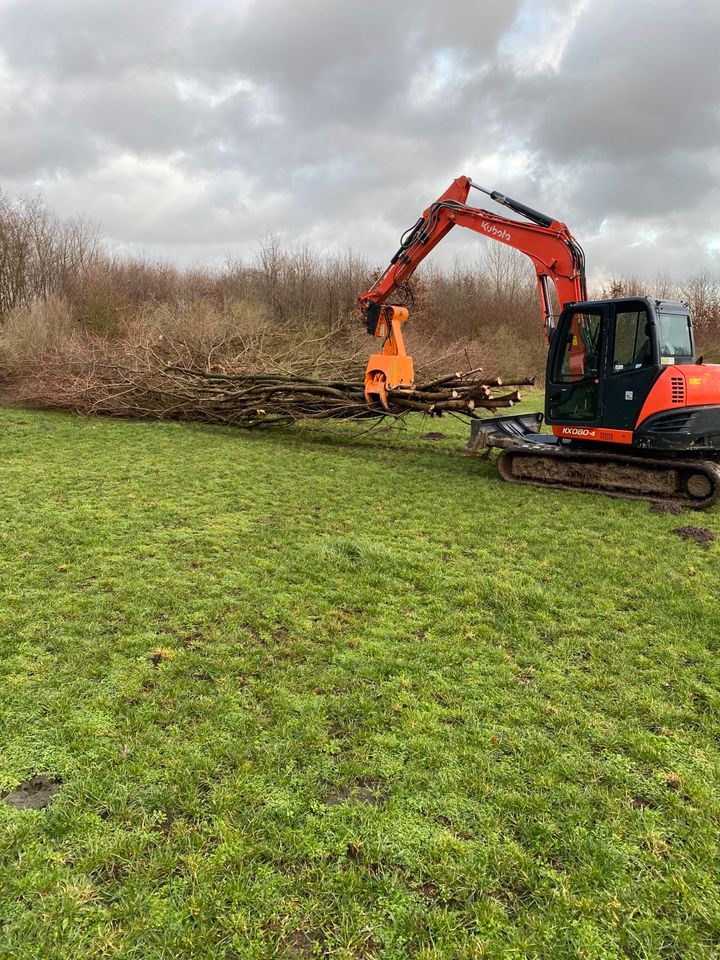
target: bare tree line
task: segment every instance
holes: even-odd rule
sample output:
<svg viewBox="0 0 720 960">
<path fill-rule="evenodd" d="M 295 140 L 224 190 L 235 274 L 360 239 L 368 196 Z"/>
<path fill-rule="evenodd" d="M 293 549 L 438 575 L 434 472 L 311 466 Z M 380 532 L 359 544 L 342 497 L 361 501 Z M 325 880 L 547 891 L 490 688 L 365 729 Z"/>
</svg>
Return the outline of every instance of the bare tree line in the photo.
<svg viewBox="0 0 720 960">
<path fill-rule="evenodd" d="M 15 307 L 46 298 L 59 291 L 70 278 L 82 272 L 100 256 L 101 246 L 98 229 L 81 217 L 61 219 L 50 212 L 39 197 L 19 199 L 12 202 L 0 193 L 0 318 L 5 317 Z"/>
<path fill-rule="evenodd" d="M 661 298 L 679 299 L 687 303 L 694 323 L 697 341 L 701 346 L 717 351 L 720 347 L 720 278 L 706 267 L 700 269 L 682 281 L 675 281 L 666 273 L 658 274 L 653 281 L 648 281 L 636 276 L 627 276 L 614 279 L 600 289 L 598 296 L 603 297 L 631 296 L 636 295 Z"/>
<path fill-rule="evenodd" d="M 332 340 L 334 352 L 358 356 L 358 339 L 363 337 L 355 300 L 381 270 L 353 252 L 336 255 L 321 254 L 307 246 L 290 247 L 272 235 L 258 243 L 255 256 L 246 261 L 232 257 L 220 266 L 183 268 L 140 256 L 117 256 L 104 245 L 98 227 L 80 217 L 60 218 L 47 209 L 41 198 L 10 200 L 0 194 L 0 359 L 6 372 L 24 363 L 48 362 L 48 352 L 76 351 L 82 338 L 99 337 L 109 341 L 178 337 L 201 344 L 199 356 L 221 356 L 233 338 L 261 328 L 281 332 L 314 330 L 325 346 Z M 459 263 L 447 270 L 426 263 L 413 278 L 410 288 L 398 291 L 412 309 L 407 335 L 414 354 L 430 356 L 454 345 L 494 375 L 542 374 L 545 354 L 534 275 L 525 257 L 501 245 L 489 244 L 473 264 Z M 662 274 L 650 282 L 638 277 L 618 277 L 592 293 L 599 297 L 641 295 L 678 297 L 688 302 L 696 325 L 698 345 L 711 355 L 720 351 L 720 278 L 704 267 L 681 282 Z"/>
</svg>

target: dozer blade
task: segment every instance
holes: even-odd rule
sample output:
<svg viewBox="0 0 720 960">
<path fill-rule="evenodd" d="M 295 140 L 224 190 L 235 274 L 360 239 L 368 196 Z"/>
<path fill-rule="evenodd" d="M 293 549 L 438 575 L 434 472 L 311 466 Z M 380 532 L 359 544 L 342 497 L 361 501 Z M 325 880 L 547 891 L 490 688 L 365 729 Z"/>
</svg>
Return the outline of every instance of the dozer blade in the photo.
<svg viewBox="0 0 720 960">
<path fill-rule="evenodd" d="M 518 415 L 479 419 L 471 421 L 471 437 L 465 449 L 470 452 L 491 447 L 503 447 L 530 440 L 541 443 L 544 436 L 539 434 L 543 419 L 543 413 L 530 413 Z M 557 442 L 555 437 L 547 435 L 548 442 L 553 443 Z"/>
</svg>

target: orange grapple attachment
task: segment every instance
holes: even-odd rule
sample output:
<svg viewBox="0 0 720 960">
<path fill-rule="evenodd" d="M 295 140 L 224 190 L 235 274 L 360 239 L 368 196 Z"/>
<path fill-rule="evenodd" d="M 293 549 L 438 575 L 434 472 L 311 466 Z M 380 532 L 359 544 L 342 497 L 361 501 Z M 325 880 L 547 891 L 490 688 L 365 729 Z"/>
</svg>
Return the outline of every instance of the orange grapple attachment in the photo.
<svg viewBox="0 0 720 960">
<path fill-rule="evenodd" d="M 365 377 L 365 397 L 368 404 L 375 405 L 379 402 L 384 408 L 388 408 L 387 396 L 389 391 L 403 386 L 408 387 L 414 383 L 414 368 L 412 358 L 406 354 L 401 325 L 410 317 L 407 308 L 393 305 L 379 307 L 377 311 L 377 323 L 373 332 L 375 336 L 383 338 L 382 352 L 369 357 Z"/>
</svg>

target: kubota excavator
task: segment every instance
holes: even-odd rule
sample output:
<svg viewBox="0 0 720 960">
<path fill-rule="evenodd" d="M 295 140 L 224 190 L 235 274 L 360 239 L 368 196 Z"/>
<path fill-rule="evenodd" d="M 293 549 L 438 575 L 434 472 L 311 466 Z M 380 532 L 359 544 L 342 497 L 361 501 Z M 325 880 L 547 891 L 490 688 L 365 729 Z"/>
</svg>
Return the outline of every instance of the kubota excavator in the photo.
<svg viewBox="0 0 720 960">
<path fill-rule="evenodd" d="M 386 407 L 388 392 L 410 387 L 414 378 L 412 358 L 406 354 L 401 329 L 409 314 L 406 307 L 386 302 L 454 226 L 465 227 L 527 254 L 535 268 L 548 351 L 544 419 L 553 432 L 541 433 L 542 413 L 473 420 L 469 449 L 500 448 L 497 469 L 504 480 L 553 487 L 587 490 L 617 496 L 672 502 L 698 509 L 708 508 L 720 498 L 720 367 L 696 359 L 693 328 L 687 307 L 682 302 L 635 297 L 588 301 L 583 251 L 565 224 L 495 191 L 485 190 L 467 177 L 458 177 L 405 234 L 387 269 L 359 300 L 369 333 L 383 340 L 382 352 L 369 357 L 365 385 L 367 402 Z M 465 203 L 473 187 L 525 219 L 510 219 Z M 553 314 L 549 282 L 553 282 L 561 310 L 559 317 Z"/>
</svg>

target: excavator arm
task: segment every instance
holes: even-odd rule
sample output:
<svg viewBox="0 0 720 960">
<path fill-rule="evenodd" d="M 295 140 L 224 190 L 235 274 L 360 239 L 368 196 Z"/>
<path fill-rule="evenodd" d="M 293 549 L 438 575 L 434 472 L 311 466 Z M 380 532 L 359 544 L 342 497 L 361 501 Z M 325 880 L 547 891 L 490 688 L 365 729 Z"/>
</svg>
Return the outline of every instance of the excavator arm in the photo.
<svg viewBox="0 0 720 960">
<path fill-rule="evenodd" d="M 377 399 L 387 407 L 387 390 L 412 384 L 414 377 L 412 358 L 405 353 L 401 327 L 409 316 L 406 308 L 386 303 L 396 289 L 409 278 L 422 261 L 455 226 L 464 227 L 525 253 L 533 262 L 537 278 L 540 303 L 547 343 L 554 325 L 549 281 L 553 282 L 561 308 L 567 304 L 587 300 L 584 253 L 566 225 L 496 191 L 489 191 L 475 184 L 467 177 L 458 177 L 402 237 L 400 247 L 384 272 L 367 292 L 359 296 L 359 303 L 365 313 L 368 332 L 383 339 L 382 353 L 370 357 L 366 374 L 366 397 L 370 403 Z M 471 188 L 477 189 L 530 221 L 526 222 L 507 218 L 466 204 Z"/>
</svg>

